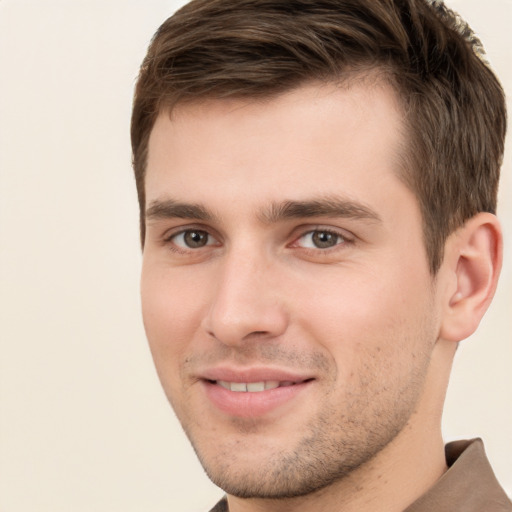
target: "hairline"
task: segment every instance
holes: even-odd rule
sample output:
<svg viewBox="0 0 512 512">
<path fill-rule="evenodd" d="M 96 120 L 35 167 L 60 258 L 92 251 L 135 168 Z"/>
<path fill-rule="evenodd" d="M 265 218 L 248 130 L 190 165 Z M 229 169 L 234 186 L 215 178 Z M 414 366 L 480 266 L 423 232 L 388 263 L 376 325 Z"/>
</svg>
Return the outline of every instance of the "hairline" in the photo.
<svg viewBox="0 0 512 512">
<path fill-rule="evenodd" d="M 356 66 L 348 67 L 334 75 L 321 79 L 315 77 L 298 81 L 291 86 L 283 88 L 273 87 L 256 94 L 241 90 L 237 92 L 223 95 L 212 93 L 180 95 L 166 94 L 161 97 L 152 121 L 151 129 L 147 133 L 147 140 L 144 145 L 145 149 L 142 174 L 143 206 L 140 211 L 141 221 L 141 245 L 144 249 L 146 197 L 145 185 L 149 153 L 149 141 L 158 117 L 162 115 L 167 115 L 172 119 L 173 114 L 179 111 L 181 107 L 204 104 L 217 101 L 230 100 L 240 101 L 245 100 L 250 103 L 262 103 L 269 102 L 303 87 L 312 86 L 333 86 L 347 90 L 355 85 L 363 83 L 372 87 L 389 86 L 393 93 L 401 122 L 395 157 L 396 176 L 413 194 L 416 200 L 420 211 L 422 226 L 423 241 L 432 275 L 436 276 L 439 265 L 431 264 L 432 257 L 429 236 L 429 229 L 420 195 L 415 185 L 415 174 L 421 171 L 420 164 L 414 156 L 412 149 L 415 139 L 418 135 L 411 125 L 407 95 L 400 95 L 402 88 L 393 65 L 380 62 L 364 62 Z M 444 250 L 444 242 L 438 250 L 437 259 L 442 261 Z"/>
<path fill-rule="evenodd" d="M 141 175 L 144 194 L 149 152 L 149 141 L 157 120 L 162 115 L 167 115 L 172 119 L 174 113 L 187 106 L 205 104 L 211 102 L 227 100 L 241 101 L 246 99 L 248 103 L 266 103 L 304 87 L 311 86 L 334 86 L 348 90 L 356 84 L 364 83 L 374 86 L 390 86 L 393 92 L 402 122 L 402 129 L 400 133 L 399 151 L 397 157 L 397 175 L 412 192 L 417 195 L 411 186 L 410 179 L 405 178 L 404 174 L 412 174 L 411 167 L 411 145 L 414 140 L 408 127 L 408 114 L 407 101 L 401 98 L 400 93 L 401 88 L 394 69 L 386 64 L 374 63 L 373 65 L 367 64 L 347 69 L 340 73 L 324 79 L 314 78 L 299 81 L 292 86 L 281 89 L 275 88 L 256 94 L 240 92 L 223 95 L 215 94 L 199 94 L 183 96 L 168 94 L 162 96 L 153 115 L 151 128 L 147 132 L 147 141 L 142 145 L 145 149 L 141 164 Z"/>
</svg>

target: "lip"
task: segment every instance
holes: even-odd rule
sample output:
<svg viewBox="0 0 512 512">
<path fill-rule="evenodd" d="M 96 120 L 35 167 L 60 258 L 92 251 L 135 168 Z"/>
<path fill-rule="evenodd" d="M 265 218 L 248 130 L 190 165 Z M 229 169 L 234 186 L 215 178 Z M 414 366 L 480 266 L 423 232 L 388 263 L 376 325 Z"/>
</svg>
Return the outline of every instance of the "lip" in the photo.
<svg viewBox="0 0 512 512">
<path fill-rule="evenodd" d="M 265 367 L 256 367 L 235 369 L 228 367 L 215 367 L 203 371 L 199 373 L 199 378 L 203 380 L 217 381 L 221 380 L 231 382 L 259 382 L 264 381 L 297 382 L 301 382 L 312 379 L 314 375 L 308 375 L 277 368 Z"/>
<path fill-rule="evenodd" d="M 216 409 L 229 416 L 244 418 L 252 418 L 259 417 L 293 404 L 312 384 L 315 380 L 313 376 L 299 374 L 286 370 L 267 368 L 234 369 L 230 368 L 214 368 L 203 371 L 199 377 L 200 383 L 208 400 Z M 237 383 L 249 383 L 269 381 L 277 381 L 285 383 L 293 382 L 294 384 L 256 392 L 243 392 L 231 391 L 215 383 L 221 381 Z"/>
</svg>

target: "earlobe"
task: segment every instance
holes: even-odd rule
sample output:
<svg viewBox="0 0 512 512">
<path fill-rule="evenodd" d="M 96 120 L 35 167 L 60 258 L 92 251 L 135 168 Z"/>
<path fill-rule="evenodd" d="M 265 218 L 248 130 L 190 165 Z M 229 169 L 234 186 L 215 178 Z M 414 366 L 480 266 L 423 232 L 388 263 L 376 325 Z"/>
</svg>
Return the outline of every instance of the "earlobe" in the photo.
<svg viewBox="0 0 512 512">
<path fill-rule="evenodd" d="M 440 337 L 450 341 L 460 341 L 468 337 L 476 330 L 494 295 L 502 263 L 502 235 L 499 222 L 495 216 L 489 213 L 480 213 L 470 219 L 455 233 L 451 236 L 446 245 L 445 263 L 451 267 L 450 271 L 455 273 L 455 286 L 450 289 L 445 305 Z"/>
</svg>

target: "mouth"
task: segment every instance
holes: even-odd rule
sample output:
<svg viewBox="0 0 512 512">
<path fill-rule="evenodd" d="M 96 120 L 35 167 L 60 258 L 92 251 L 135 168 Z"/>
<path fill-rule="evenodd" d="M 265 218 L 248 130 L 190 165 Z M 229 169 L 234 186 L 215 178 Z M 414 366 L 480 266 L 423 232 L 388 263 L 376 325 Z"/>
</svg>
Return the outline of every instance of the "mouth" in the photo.
<svg viewBox="0 0 512 512">
<path fill-rule="evenodd" d="M 312 377 L 300 376 L 278 371 L 260 371 L 234 372 L 224 370 L 220 371 L 213 371 L 208 375 L 203 375 L 201 379 L 204 392 L 209 402 L 215 409 L 231 417 L 262 417 L 272 412 L 285 411 L 294 404 L 298 405 L 304 401 L 300 397 L 310 396 L 304 395 L 316 379 Z"/>
<path fill-rule="evenodd" d="M 305 379 L 307 380 L 295 381 L 285 381 L 271 380 L 255 382 L 232 382 L 221 380 L 215 380 L 217 381 L 209 380 L 208 382 L 212 384 L 217 385 L 225 389 L 233 392 L 250 393 L 258 393 L 283 387 L 289 387 L 309 381 L 313 379 Z"/>
</svg>

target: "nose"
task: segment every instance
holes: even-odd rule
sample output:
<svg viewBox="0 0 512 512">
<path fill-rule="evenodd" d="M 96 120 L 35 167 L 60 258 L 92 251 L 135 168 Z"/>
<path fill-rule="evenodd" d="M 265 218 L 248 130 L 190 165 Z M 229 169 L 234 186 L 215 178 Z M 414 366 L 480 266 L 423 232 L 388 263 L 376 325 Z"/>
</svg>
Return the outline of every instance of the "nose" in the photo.
<svg viewBox="0 0 512 512">
<path fill-rule="evenodd" d="M 226 345 L 235 346 L 245 343 L 251 339 L 270 339 L 278 337 L 285 332 L 288 324 L 288 316 L 283 299 L 278 277 L 278 270 L 271 265 L 263 256 L 233 253 L 225 257 L 217 277 L 212 296 L 209 310 L 203 321 L 203 328 L 211 336 Z"/>
</svg>

